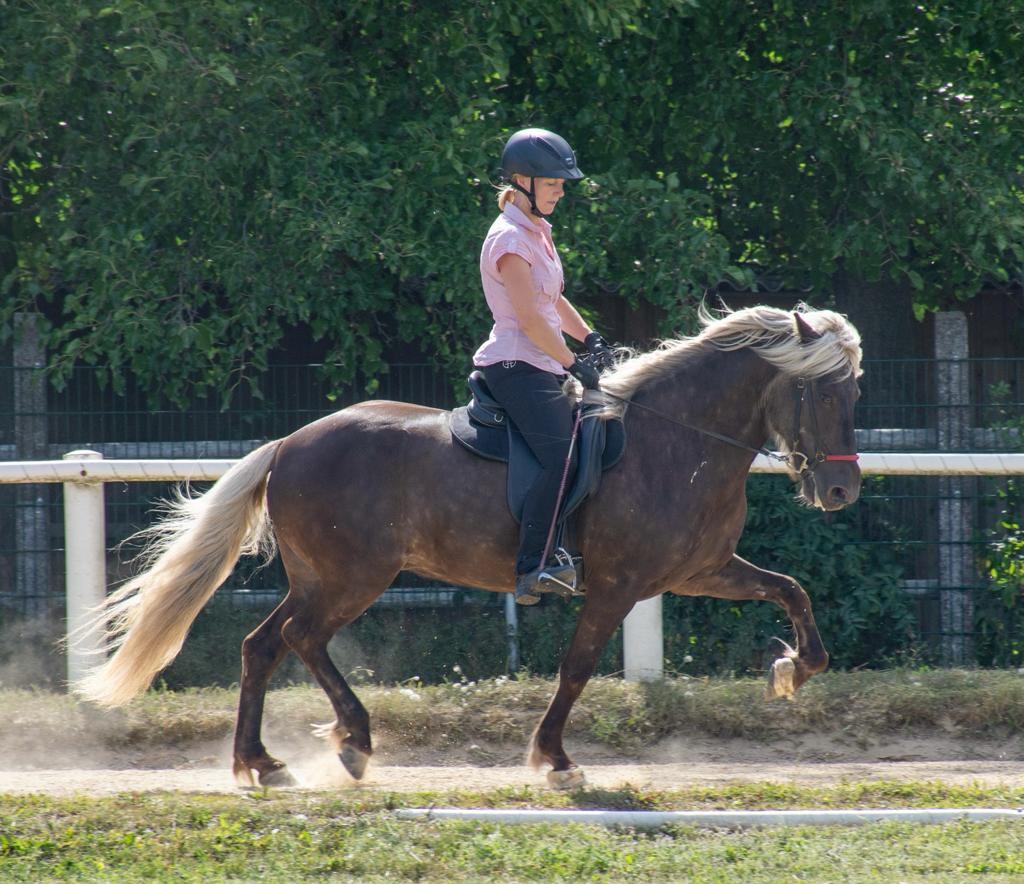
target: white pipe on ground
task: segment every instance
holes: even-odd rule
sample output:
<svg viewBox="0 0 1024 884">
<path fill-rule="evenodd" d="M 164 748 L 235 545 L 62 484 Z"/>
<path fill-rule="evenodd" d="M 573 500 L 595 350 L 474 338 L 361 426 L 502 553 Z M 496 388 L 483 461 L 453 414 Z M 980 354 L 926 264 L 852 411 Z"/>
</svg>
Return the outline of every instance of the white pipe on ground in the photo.
<svg viewBox="0 0 1024 884">
<path fill-rule="evenodd" d="M 75 683 L 99 662 L 103 647 L 103 630 L 96 626 L 88 628 L 91 612 L 104 602 L 106 591 L 106 562 L 104 486 L 101 480 L 64 482 L 65 562 L 67 604 L 67 675 L 69 683 Z M 64 456 L 77 464 L 94 464 L 102 459 L 102 453 L 78 449 Z"/>
<path fill-rule="evenodd" d="M 707 828 L 740 828 L 768 826 L 857 825 L 881 822 L 939 823 L 963 820 L 977 822 L 997 820 L 1024 820 L 1024 811 L 1015 809 L 955 808 L 921 809 L 812 810 L 713 811 L 619 811 L 597 810 L 527 810 L 411 808 L 396 810 L 396 818 L 406 820 L 454 820 L 499 823 L 580 823 L 637 828 L 656 828 L 668 825 L 689 825 Z"/>
</svg>

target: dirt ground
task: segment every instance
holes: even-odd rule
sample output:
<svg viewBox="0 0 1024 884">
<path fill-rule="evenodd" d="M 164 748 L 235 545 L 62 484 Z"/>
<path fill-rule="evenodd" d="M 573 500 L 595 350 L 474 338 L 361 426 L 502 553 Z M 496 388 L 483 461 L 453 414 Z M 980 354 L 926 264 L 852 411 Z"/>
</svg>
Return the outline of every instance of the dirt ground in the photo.
<svg viewBox="0 0 1024 884">
<path fill-rule="evenodd" d="M 680 737 L 629 755 L 603 745 L 567 741 L 567 748 L 585 772 L 589 786 L 607 788 L 627 785 L 660 789 L 751 781 L 822 785 L 848 781 L 940 781 L 955 784 L 1024 786 L 1024 737 L 1014 736 L 998 741 L 968 741 L 945 735 L 848 741 L 840 735 L 815 735 L 767 744 Z M 237 790 L 230 773 L 230 743 L 226 740 L 215 744 L 128 751 L 42 746 L 0 759 L 0 793 L 95 794 L 150 791 L 231 792 Z M 452 790 L 545 785 L 544 771 L 536 772 L 524 764 L 525 746 L 468 744 L 441 750 L 434 748 L 391 748 L 383 738 L 363 781 L 356 785 L 325 745 L 311 739 L 266 743 L 287 763 L 304 790 L 368 789 L 378 791 Z"/>
</svg>

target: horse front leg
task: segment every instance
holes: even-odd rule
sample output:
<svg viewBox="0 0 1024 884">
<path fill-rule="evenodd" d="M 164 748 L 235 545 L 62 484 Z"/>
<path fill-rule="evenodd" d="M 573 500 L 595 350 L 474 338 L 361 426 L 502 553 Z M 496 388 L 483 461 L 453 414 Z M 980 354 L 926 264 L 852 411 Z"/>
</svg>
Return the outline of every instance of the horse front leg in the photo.
<svg viewBox="0 0 1024 884">
<path fill-rule="evenodd" d="M 608 640 L 634 605 L 633 597 L 624 601 L 609 592 L 606 598 L 597 598 L 591 589 L 583 606 L 572 641 L 560 667 L 558 688 L 532 737 L 529 762 L 536 769 L 546 763 L 553 766 L 547 777 L 550 786 L 561 789 L 575 788 L 585 784 L 585 776 L 566 753 L 563 744 L 564 727 L 572 707 L 584 689 Z"/>
<path fill-rule="evenodd" d="M 689 583 L 681 593 L 687 595 L 702 595 L 733 600 L 768 600 L 784 608 L 796 633 L 796 649 L 783 642 L 784 654 L 774 661 L 769 672 L 765 693 L 766 699 L 791 698 L 797 689 L 813 675 L 823 671 L 827 668 L 829 658 L 821 640 L 812 612 L 811 602 L 806 592 L 796 580 L 789 576 L 759 568 L 736 555 L 717 575 Z"/>
</svg>

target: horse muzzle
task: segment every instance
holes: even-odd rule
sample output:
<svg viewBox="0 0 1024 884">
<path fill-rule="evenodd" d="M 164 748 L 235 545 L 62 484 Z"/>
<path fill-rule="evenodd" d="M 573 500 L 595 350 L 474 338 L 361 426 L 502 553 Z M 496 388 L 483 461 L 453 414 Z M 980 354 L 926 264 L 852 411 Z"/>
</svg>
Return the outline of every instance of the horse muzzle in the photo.
<svg viewBox="0 0 1024 884">
<path fill-rule="evenodd" d="M 837 511 L 855 502 L 859 497 L 861 481 L 861 473 L 856 461 L 828 461 L 815 464 L 813 468 L 806 469 L 801 475 L 801 496 L 810 504 L 824 511 Z"/>
</svg>

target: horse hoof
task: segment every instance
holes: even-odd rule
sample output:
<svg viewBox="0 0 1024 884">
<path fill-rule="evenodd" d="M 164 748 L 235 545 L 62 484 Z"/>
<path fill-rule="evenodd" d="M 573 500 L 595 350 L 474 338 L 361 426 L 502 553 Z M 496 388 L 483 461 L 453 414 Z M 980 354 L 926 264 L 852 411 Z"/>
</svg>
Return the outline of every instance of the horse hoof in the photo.
<svg viewBox="0 0 1024 884">
<path fill-rule="evenodd" d="M 765 699 L 771 700 L 779 698 L 792 699 L 796 689 L 794 684 L 795 670 L 795 663 L 790 657 L 781 657 L 774 662 L 769 673 L 767 685 L 765 691 Z"/>
<path fill-rule="evenodd" d="M 559 771 L 553 770 L 549 771 L 547 775 L 547 781 L 550 787 L 557 790 L 566 790 L 580 788 L 586 785 L 586 780 L 583 770 L 574 765 L 568 769 Z"/>
<path fill-rule="evenodd" d="M 359 780 L 364 776 L 370 757 L 370 755 L 358 749 L 351 745 L 344 745 L 339 753 L 339 759 L 347 771 L 354 779 Z"/>
<path fill-rule="evenodd" d="M 260 773 L 259 780 L 261 786 L 286 787 L 291 787 L 299 784 L 290 773 L 285 765 L 273 768 L 264 773 Z"/>
</svg>

